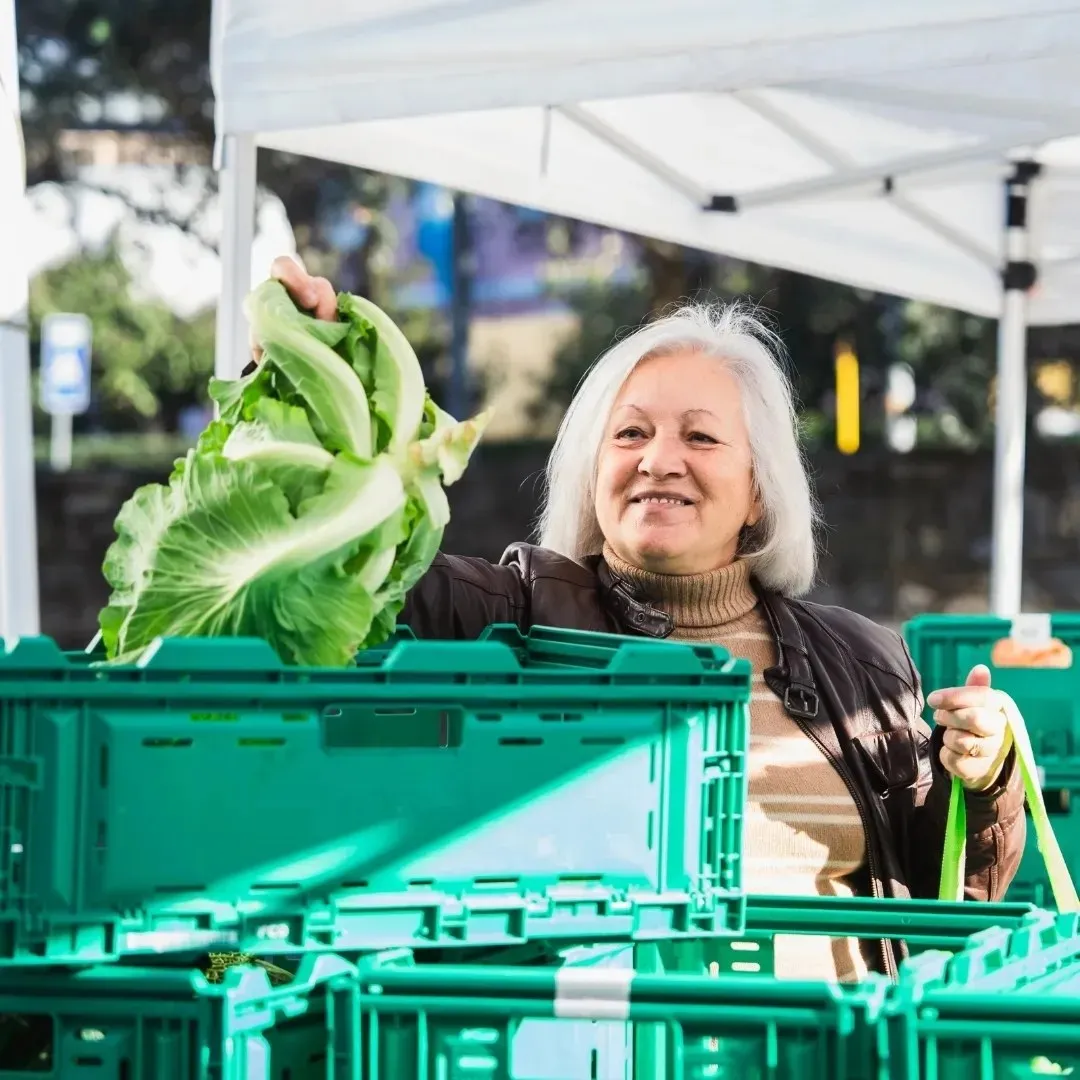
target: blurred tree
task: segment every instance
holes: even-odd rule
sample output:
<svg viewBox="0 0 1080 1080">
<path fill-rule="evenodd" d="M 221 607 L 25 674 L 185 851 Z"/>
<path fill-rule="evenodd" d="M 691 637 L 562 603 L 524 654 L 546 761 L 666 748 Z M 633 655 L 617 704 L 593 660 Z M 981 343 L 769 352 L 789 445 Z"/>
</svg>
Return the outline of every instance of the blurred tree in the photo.
<svg viewBox="0 0 1080 1080">
<path fill-rule="evenodd" d="M 923 427 L 929 427 L 929 439 L 941 442 L 990 445 L 993 438 L 996 391 L 997 321 L 911 302 L 905 308 L 906 318 L 902 343 L 904 357 L 915 371 L 921 390 Z M 1029 439 L 1038 437 L 1034 419 L 1045 407 L 1076 408 L 1078 401 L 1076 389 L 1080 381 L 1080 326 L 1031 328 L 1027 337 L 1029 380 L 1027 407 Z"/>
<path fill-rule="evenodd" d="M 566 296 L 580 320 L 580 332 L 557 353 L 549 378 L 538 389 L 530 411 L 534 420 L 550 429 L 557 421 L 589 366 L 618 338 L 680 301 L 747 298 L 784 341 L 810 445 L 831 446 L 834 434 L 834 355 L 838 341 L 850 342 L 860 360 L 863 442 L 867 449 L 881 445 L 884 433 L 884 395 L 888 365 L 900 360 L 912 366 L 918 390 L 919 444 L 970 448 L 989 445 L 993 437 L 993 396 L 996 367 L 996 322 L 920 302 L 901 301 L 837 283 L 643 240 L 643 278 L 635 286 L 612 289 L 597 284 Z M 1060 386 L 1069 385 L 1072 404 L 1080 357 L 1080 328 L 1036 328 L 1028 336 L 1033 377 L 1028 414 L 1033 417 L 1046 403 L 1062 404 Z"/>
<path fill-rule="evenodd" d="M 177 171 L 209 163 L 213 140 L 213 102 L 210 81 L 210 0 L 15 0 L 29 184 L 76 180 L 79 163 L 63 150 L 65 129 L 97 127 L 144 131 L 188 143 L 188 152 L 178 155 Z M 281 198 L 296 238 L 298 252 L 310 272 L 330 277 L 340 289 L 366 294 L 388 308 L 393 265 L 389 255 L 397 238 L 384 211 L 393 194 L 408 192 L 410 182 L 323 160 L 260 150 L 258 164 L 259 185 Z M 59 269 L 45 289 L 62 286 L 79 294 L 64 301 L 69 310 L 96 311 L 90 304 L 101 303 L 103 325 L 128 334 L 131 342 L 112 344 L 103 383 L 104 401 L 129 417 L 156 415 L 171 427 L 170 394 L 189 387 L 183 369 L 184 344 L 170 350 L 158 334 L 168 322 L 165 311 L 143 304 L 134 323 L 121 310 L 129 300 L 121 297 L 111 304 L 107 290 L 91 293 L 96 256 L 89 256 Z M 408 315 L 414 345 L 437 382 L 438 356 L 447 349 L 447 335 L 437 319 Z M 165 221 L 187 230 L 203 204 L 183 218 Z M 208 171 L 204 203 L 216 194 L 217 176 Z M 210 369 L 212 350 L 198 359 L 202 379 Z M 101 269 L 123 273 L 112 252 Z M 162 222 L 162 214 L 131 207 L 133 213 Z M 212 313 L 196 325 L 212 332 Z M 146 353 L 146 372 L 137 357 L 140 346 Z M 147 334 L 141 347 L 138 332 Z"/>
<path fill-rule="evenodd" d="M 65 153 L 61 132 L 82 127 L 129 128 L 190 140 L 193 160 L 208 161 L 213 142 L 213 101 L 210 82 L 210 0 L 15 0 L 29 184 L 73 179 L 74 166 Z M 330 162 L 266 151 L 259 154 L 259 182 L 281 199 L 296 234 L 299 252 L 311 270 L 339 278 L 342 270 L 353 284 L 377 294 L 380 282 L 369 263 L 378 255 L 381 230 L 378 213 L 392 190 L 405 182 Z M 376 216 L 369 234 L 354 249 L 344 253 L 328 238 L 334 224 L 354 207 L 363 207 Z M 209 174 L 207 196 L 214 194 L 217 177 Z"/>
<path fill-rule="evenodd" d="M 673 306 L 690 299 L 702 298 L 702 294 L 709 293 L 715 285 L 715 257 L 667 242 L 648 238 L 638 238 L 646 277 L 650 312 L 662 313 Z"/>
<path fill-rule="evenodd" d="M 138 124 L 186 136 L 208 147 L 213 140 L 213 111 L 209 77 L 210 0 L 15 0 L 29 183 L 66 179 L 58 136 L 66 128 L 85 125 Z"/>
<path fill-rule="evenodd" d="M 611 288 L 601 284 L 593 285 L 571 292 L 566 298 L 579 320 L 579 332 L 556 351 L 550 373 L 536 388 L 528 409 L 531 418 L 543 432 L 555 429 L 586 371 L 604 351 L 643 323 L 652 309 L 649 282 L 643 279 L 639 284 Z"/>
<path fill-rule="evenodd" d="M 833 350 L 838 337 L 852 341 L 865 365 L 864 378 L 873 417 L 875 396 L 880 397 L 881 380 L 876 374 L 884 350 L 876 297 L 838 284 L 644 240 L 644 271 L 639 283 L 614 290 L 598 284 L 569 294 L 568 300 L 580 320 L 580 332 L 557 353 L 550 376 L 538 389 L 530 411 L 535 420 L 549 427 L 557 421 L 589 366 L 615 341 L 652 317 L 685 300 L 728 301 L 742 297 L 755 305 L 758 315 L 784 339 L 798 399 L 814 421 L 809 427 L 823 438 L 831 433 Z M 830 413 L 829 423 L 818 422 L 823 411 Z"/>
<path fill-rule="evenodd" d="M 111 244 L 98 254 L 85 254 L 39 275 L 32 284 L 30 297 L 31 347 L 36 362 L 39 347 L 41 319 L 55 311 L 86 313 L 93 325 L 93 383 L 95 402 L 92 418 L 112 430 L 155 429 L 175 430 L 181 409 L 205 402 L 205 388 L 213 366 L 214 318 L 211 310 L 188 322 L 175 316 L 163 303 L 139 298 L 116 247 Z"/>
<path fill-rule="evenodd" d="M 909 364 L 914 372 L 919 392 L 917 411 L 922 414 L 919 437 L 923 443 L 971 445 L 988 444 L 993 438 L 993 412 L 990 406 L 996 367 L 996 325 L 994 321 L 919 302 L 905 304 L 899 343 L 899 359 Z"/>
</svg>

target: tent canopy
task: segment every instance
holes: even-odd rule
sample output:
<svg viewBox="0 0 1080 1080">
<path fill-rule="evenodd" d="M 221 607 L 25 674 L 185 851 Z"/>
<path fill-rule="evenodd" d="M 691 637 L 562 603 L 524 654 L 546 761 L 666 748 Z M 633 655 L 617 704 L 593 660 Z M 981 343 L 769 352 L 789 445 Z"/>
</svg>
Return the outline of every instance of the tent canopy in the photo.
<svg viewBox="0 0 1080 1080">
<path fill-rule="evenodd" d="M 532 3 L 492 0 L 308 0 L 217 0 L 213 55 L 220 135 L 253 135 L 258 144 L 432 182 L 737 257 L 993 316 L 1001 310 L 1003 184 L 1011 157 L 1035 158 L 1047 165 L 1032 191 L 1031 250 L 1041 275 L 1027 307 L 1030 322 L 1054 324 L 1077 318 L 1080 288 L 1080 172 L 1080 121 L 1080 4 L 1007 0 L 917 0 L 902 7 L 841 0 L 815 5 L 766 0 L 754 8 L 721 0 L 538 0 Z"/>
<path fill-rule="evenodd" d="M 1027 324 L 1063 324 L 1080 312 L 1080 64 L 1080 3 L 1034 0 L 912 0 L 901 7 L 855 0 L 761 0 L 755 7 L 726 0 L 312 0 L 215 0 L 212 57 L 224 189 L 235 218 L 233 287 L 219 309 L 218 372 L 229 375 L 247 349 L 236 292 L 248 275 L 255 144 L 357 165 L 865 287 L 1000 317 L 991 593 L 994 611 L 1012 616 L 1021 606 Z"/>
</svg>

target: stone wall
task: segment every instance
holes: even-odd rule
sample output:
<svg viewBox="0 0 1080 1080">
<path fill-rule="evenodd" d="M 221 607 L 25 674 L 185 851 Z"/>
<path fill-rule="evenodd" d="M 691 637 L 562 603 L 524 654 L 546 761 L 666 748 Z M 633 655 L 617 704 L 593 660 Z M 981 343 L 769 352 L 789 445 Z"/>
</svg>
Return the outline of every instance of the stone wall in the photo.
<svg viewBox="0 0 1080 1080">
<path fill-rule="evenodd" d="M 849 459 L 830 454 L 815 458 L 813 468 L 827 526 L 822 535 L 823 559 L 816 599 L 852 607 L 876 619 L 894 624 L 919 611 L 985 611 L 990 531 L 991 458 L 989 454 L 916 453 L 908 457 L 864 454 Z M 162 469 L 139 471 L 101 468 L 59 476 L 42 471 L 37 478 L 43 630 L 69 648 L 83 645 L 96 631 L 96 614 L 108 596 L 100 569 L 118 507 L 138 485 L 162 478 Z M 1030 610 L 1080 610 L 1080 449 L 1037 449 L 1030 455 L 1028 474 L 1025 606 Z M 536 444 L 490 444 L 481 450 L 462 482 L 451 490 L 454 515 L 444 544 L 445 550 L 496 559 L 508 543 L 527 537 L 535 513 L 547 446 Z"/>
</svg>

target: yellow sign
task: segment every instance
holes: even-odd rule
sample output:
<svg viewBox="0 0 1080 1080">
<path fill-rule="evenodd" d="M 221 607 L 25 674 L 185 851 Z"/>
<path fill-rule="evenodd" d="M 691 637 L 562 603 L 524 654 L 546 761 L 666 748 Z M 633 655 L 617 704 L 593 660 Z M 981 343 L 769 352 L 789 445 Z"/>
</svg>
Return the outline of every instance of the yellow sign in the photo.
<svg viewBox="0 0 1080 1080">
<path fill-rule="evenodd" d="M 1062 406 L 1071 404 L 1074 398 L 1074 373 L 1072 365 L 1066 360 L 1055 360 L 1042 363 L 1036 369 L 1035 379 L 1036 385 L 1044 397 L 1055 404 Z"/>
<path fill-rule="evenodd" d="M 835 353 L 836 433 L 836 442 L 839 452 L 849 455 L 856 453 L 860 446 L 860 400 L 859 365 L 857 357 L 849 344 L 842 342 L 837 345 Z"/>
</svg>

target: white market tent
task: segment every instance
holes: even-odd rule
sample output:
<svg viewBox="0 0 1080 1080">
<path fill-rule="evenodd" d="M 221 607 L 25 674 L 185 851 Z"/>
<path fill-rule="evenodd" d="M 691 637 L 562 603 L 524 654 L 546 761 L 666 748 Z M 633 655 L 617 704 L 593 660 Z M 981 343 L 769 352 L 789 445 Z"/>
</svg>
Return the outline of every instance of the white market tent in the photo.
<svg viewBox="0 0 1080 1080">
<path fill-rule="evenodd" d="M 223 178 L 237 216 L 231 236 L 236 281 L 245 281 L 255 145 L 364 166 L 742 258 L 1001 318 L 991 607 L 1006 616 L 1020 611 L 1022 568 L 1026 326 L 1080 321 L 1080 138 L 1080 3 L 1011 0 L 914 0 L 904 5 L 869 4 L 862 0 L 762 0 L 755 6 L 720 0 L 350 0 L 215 0 L 213 65 Z M 245 335 L 235 289 L 219 323 L 219 372 L 231 374 L 243 358 Z"/>
<path fill-rule="evenodd" d="M 215 0 L 213 63 L 224 165 L 230 168 L 229 136 L 252 137 L 260 145 L 410 176 L 715 251 L 990 315 L 1000 312 L 1001 187 L 1006 154 L 1080 132 L 1080 3 L 1009 0 L 915 0 L 904 5 L 867 4 L 864 0 L 766 0 L 754 7 L 725 0 L 362 0 Z M 1072 285 L 1080 283 L 1080 264 L 1065 274 L 1044 275 L 1028 315 L 1037 324 L 1073 318 Z M 1080 244 L 1080 235 L 1055 238 L 1049 259 L 1065 260 Z M 1058 218 L 1069 188 L 1039 197 Z M 1062 148 L 1067 164 L 1080 155 Z"/>
</svg>

